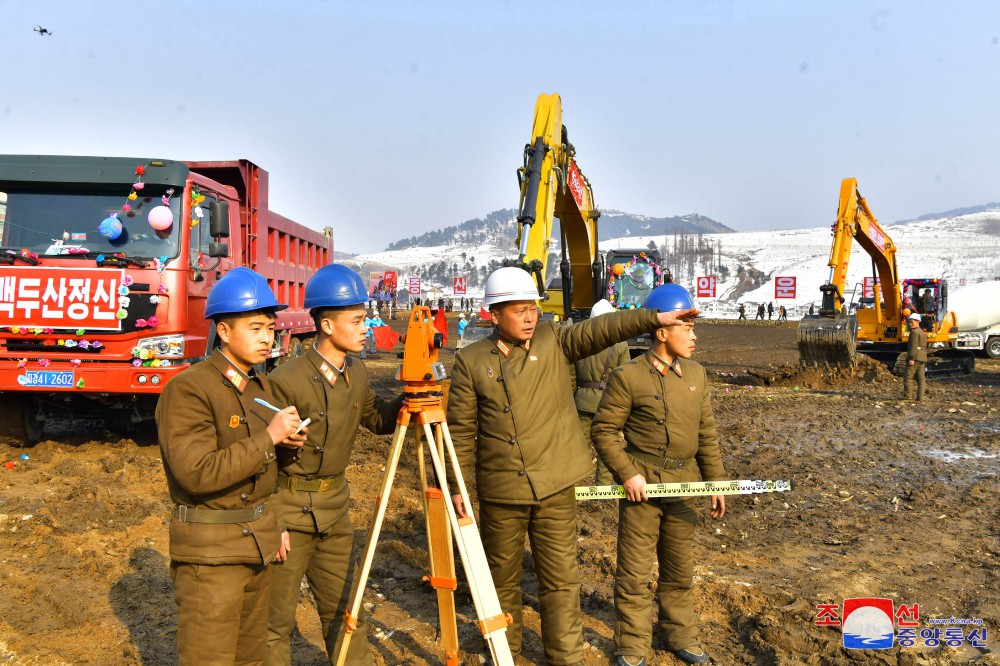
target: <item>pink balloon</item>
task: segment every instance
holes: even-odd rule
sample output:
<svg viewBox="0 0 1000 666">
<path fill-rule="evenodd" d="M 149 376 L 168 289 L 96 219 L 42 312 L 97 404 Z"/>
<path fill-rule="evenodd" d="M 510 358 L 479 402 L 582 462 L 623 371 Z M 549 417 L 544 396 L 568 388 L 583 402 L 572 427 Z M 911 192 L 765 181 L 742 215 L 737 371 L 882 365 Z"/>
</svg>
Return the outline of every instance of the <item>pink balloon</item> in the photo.
<svg viewBox="0 0 1000 666">
<path fill-rule="evenodd" d="M 173 213 L 169 207 L 160 205 L 151 209 L 148 214 L 148 222 L 153 229 L 160 230 L 164 230 L 170 228 L 173 223 Z"/>
</svg>

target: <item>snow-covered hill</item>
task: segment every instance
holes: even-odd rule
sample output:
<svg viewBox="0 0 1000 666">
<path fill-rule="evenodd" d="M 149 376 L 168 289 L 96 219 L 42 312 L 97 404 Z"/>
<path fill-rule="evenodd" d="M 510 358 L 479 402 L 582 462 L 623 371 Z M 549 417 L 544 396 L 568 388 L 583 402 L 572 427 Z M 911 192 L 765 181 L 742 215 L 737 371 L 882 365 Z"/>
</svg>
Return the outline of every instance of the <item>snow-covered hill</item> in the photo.
<svg viewBox="0 0 1000 666">
<path fill-rule="evenodd" d="M 829 278 L 828 260 L 832 238 L 830 227 L 808 229 L 709 234 L 698 237 L 702 244 L 715 250 L 707 253 L 708 260 L 685 266 L 668 266 L 679 283 L 691 288 L 698 276 L 716 275 L 718 283 L 716 299 L 702 299 L 702 306 L 710 312 L 733 313 L 736 302 L 755 303 L 769 301 L 786 305 L 791 315 L 820 300 L 819 286 Z M 940 277 L 948 280 L 953 290 L 964 284 L 996 279 L 1000 276 L 1000 210 L 995 209 L 960 216 L 887 225 L 886 230 L 897 246 L 897 262 L 903 278 Z M 353 261 L 361 272 L 367 271 L 367 265 L 386 265 L 398 268 L 403 286 L 409 276 L 421 277 L 441 288 L 446 297 L 452 293 L 452 276 L 468 276 L 470 296 L 482 296 L 482 280 L 502 259 L 516 256 L 516 250 L 508 239 L 497 238 L 473 245 L 453 243 L 429 247 L 417 247 L 357 256 Z M 675 235 L 632 236 L 600 242 L 601 251 L 620 247 L 643 248 L 652 242 L 658 247 L 672 248 L 676 240 Z M 872 272 L 871 261 L 863 250 L 855 244 L 848 280 L 850 290 Z M 796 298 L 775 301 L 774 280 L 776 276 L 794 276 L 797 280 Z"/>
</svg>

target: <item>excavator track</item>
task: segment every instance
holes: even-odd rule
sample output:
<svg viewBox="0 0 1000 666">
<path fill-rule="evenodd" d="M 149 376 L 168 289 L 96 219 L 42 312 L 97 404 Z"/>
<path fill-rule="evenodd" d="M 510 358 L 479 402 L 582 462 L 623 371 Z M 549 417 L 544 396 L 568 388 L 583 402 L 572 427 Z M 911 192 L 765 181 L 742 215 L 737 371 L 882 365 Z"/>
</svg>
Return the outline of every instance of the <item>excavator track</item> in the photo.
<svg viewBox="0 0 1000 666">
<path fill-rule="evenodd" d="M 838 315 L 834 317 L 808 317 L 801 319 L 797 339 L 801 362 L 806 365 L 817 366 L 850 367 L 857 363 L 857 332 L 858 326 L 856 317 L 849 315 Z"/>
</svg>

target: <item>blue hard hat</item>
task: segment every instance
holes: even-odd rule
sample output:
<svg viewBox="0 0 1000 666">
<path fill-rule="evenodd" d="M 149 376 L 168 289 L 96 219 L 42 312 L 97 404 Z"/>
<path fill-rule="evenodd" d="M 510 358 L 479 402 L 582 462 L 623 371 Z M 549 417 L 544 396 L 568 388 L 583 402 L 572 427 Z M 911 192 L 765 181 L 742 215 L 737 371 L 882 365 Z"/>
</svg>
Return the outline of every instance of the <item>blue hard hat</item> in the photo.
<svg viewBox="0 0 1000 666">
<path fill-rule="evenodd" d="M 643 304 L 645 309 L 656 309 L 662 312 L 680 311 L 696 307 L 689 291 L 680 285 L 673 283 L 669 283 L 658 286 L 648 295 Z"/>
<path fill-rule="evenodd" d="M 319 308 L 351 306 L 366 303 L 369 299 L 364 281 L 356 272 L 344 265 L 338 264 L 330 264 L 318 270 L 306 284 L 304 296 L 304 308 L 308 310 Z"/>
<path fill-rule="evenodd" d="M 205 318 L 209 319 L 222 314 L 248 312 L 264 309 L 283 310 L 289 306 L 278 303 L 265 278 L 261 275 L 245 267 L 237 267 L 230 271 L 214 285 L 209 294 L 206 305 Z"/>
</svg>

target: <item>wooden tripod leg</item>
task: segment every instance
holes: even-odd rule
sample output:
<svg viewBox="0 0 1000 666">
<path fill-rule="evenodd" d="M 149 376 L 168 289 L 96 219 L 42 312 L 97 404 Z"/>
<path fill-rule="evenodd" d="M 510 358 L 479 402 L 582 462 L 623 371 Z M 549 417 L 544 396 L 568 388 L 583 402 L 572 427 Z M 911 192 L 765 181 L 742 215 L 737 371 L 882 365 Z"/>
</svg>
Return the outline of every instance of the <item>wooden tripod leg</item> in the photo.
<svg viewBox="0 0 1000 666">
<path fill-rule="evenodd" d="M 440 431 L 440 438 L 455 475 L 457 485 L 466 507 L 467 517 L 459 519 L 451 501 L 445 470 L 445 458 L 440 455 L 436 446 L 429 447 L 432 463 L 446 498 L 444 503 L 452 528 L 469 585 L 480 628 L 489 647 L 494 663 L 498 666 L 514 666 L 506 636 L 507 625 L 511 622 L 510 617 L 502 611 L 488 565 L 480 536 L 454 448 L 446 422 L 436 424 Z M 425 422 L 424 427 L 428 441 L 434 441 L 430 424 Z"/>
<path fill-rule="evenodd" d="M 425 460 L 420 430 L 418 428 L 413 431 L 418 447 L 418 464 L 423 495 L 425 521 L 430 561 L 430 575 L 423 578 L 436 590 L 439 615 L 440 638 L 441 644 L 444 649 L 446 666 L 458 666 L 459 651 L 454 594 L 457 584 L 451 540 L 451 531 L 444 505 L 444 494 L 440 489 L 428 486 Z M 432 439 L 427 445 L 435 446 Z"/>
<path fill-rule="evenodd" d="M 390 449 L 390 453 L 382 483 L 377 507 L 365 546 L 363 563 L 352 592 L 349 608 L 344 619 L 344 629 L 340 632 L 332 657 L 336 656 L 332 663 L 338 666 L 343 666 L 346 662 L 348 650 L 352 636 L 357 627 L 363 596 L 385 514 L 407 429 L 408 415 L 401 415 L 401 420 L 397 424 Z"/>
</svg>

